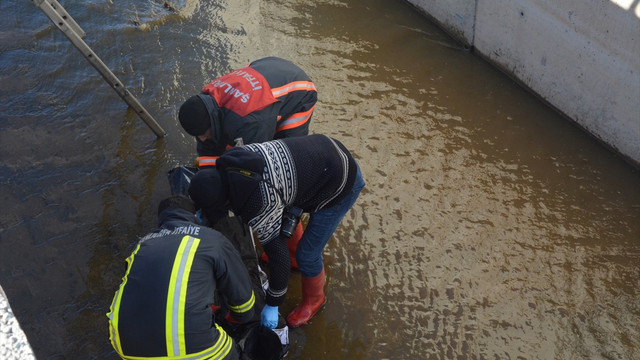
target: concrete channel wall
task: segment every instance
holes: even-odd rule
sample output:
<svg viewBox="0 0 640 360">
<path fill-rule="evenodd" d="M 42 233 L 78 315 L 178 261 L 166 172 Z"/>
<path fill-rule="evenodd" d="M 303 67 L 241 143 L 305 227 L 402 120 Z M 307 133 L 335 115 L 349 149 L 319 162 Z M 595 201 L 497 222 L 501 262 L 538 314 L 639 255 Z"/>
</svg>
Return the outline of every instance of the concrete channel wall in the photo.
<svg viewBox="0 0 640 360">
<path fill-rule="evenodd" d="M 640 0 L 405 0 L 436 23 L 453 37 L 499 68 L 634 165 L 640 168 Z"/>
<path fill-rule="evenodd" d="M 14 315 L 5 293 L 0 285 L 0 359 L 5 360 L 36 360 L 31 347 L 18 321 Z"/>
</svg>

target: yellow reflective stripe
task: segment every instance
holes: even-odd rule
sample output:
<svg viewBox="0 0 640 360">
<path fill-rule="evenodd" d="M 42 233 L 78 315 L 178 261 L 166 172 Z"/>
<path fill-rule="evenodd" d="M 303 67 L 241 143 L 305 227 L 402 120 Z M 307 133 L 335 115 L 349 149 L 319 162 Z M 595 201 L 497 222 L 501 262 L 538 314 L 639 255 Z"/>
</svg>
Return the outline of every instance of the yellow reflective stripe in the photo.
<svg viewBox="0 0 640 360">
<path fill-rule="evenodd" d="M 220 334 L 218 340 L 214 346 L 210 348 L 214 355 L 209 359 L 214 360 L 222 359 L 227 356 L 231 349 L 233 342 L 231 338 L 227 334 L 222 327 L 221 327 L 216 323 L 214 323 L 216 327 Z"/>
<path fill-rule="evenodd" d="M 200 352 L 186 355 L 178 356 L 149 357 L 127 356 L 120 354 L 121 357 L 126 360 L 220 360 L 227 356 L 231 350 L 233 345 L 233 341 L 221 327 L 216 323 L 215 325 L 220 333 L 218 340 L 213 346 Z"/>
<path fill-rule="evenodd" d="M 249 300 L 243 304 L 236 306 L 229 306 L 230 310 L 236 313 L 243 313 L 248 311 L 253 307 L 255 303 L 255 298 L 254 293 L 252 290 L 251 296 Z"/>
<path fill-rule="evenodd" d="M 188 280 L 194 256 L 200 241 L 201 240 L 190 236 L 183 237 L 177 252 L 172 269 L 168 292 L 168 296 L 166 310 L 166 316 L 165 333 L 168 356 L 176 357 L 186 354 L 184 323 L 184 317 Z"/>
<path fill-rule="evenodd" d="M 127 282 L 129 273 L 132 266 L 133 259 L 141 247 L 139 243 L 131 254 L 126 260 L 127 264 L 127 269 L 123 278 L 123 281 L 116 292 L 113 299 L 110 308 L 110 312 L 106 314 L 109 319 L 110 339 L 112 345 L 118 354 L 122 355 L 122 350 L 118 331 L 119 317 L 119 313 L 123 290 Z"/>
</svg>

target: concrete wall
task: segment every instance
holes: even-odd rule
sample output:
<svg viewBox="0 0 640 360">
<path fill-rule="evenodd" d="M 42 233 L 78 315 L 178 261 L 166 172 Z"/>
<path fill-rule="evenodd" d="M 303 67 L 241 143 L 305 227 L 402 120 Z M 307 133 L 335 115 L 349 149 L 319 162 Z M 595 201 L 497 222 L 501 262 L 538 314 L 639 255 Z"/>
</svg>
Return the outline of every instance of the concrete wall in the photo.
<svg viewBox="0 0 640 360">
<path fill-rule="evenodd" d="M 640 167 L 640 0 L 406 0 L 437 23 L 455 38 L 523 84 L 555 108 L 635 165 Z"/>
<path fill-rule="evenodd" d="M 475 22 L 477 0 L 408 0 L 408 2 L 414 6 L 421 12 L 439 25 L 453 37 L 465 45 L 470 47 L 473 45 Z"/>
<path fill-rule="evenodd" d="M 26 336 L 14 315 L 5 293 L 0 285 L 0 359 L 5 360 L 36 360 Z"/>
</svg>

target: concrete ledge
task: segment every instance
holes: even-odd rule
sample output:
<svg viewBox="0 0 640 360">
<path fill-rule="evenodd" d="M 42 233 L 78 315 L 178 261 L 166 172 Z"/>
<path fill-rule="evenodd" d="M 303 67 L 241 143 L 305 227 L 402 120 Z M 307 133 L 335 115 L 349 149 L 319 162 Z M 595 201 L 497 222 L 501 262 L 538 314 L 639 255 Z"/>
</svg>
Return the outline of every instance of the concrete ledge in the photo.
<svg viewBox="0 0 640 360">
<path fill-rule="evenodd" d="M 408 0 L 407 2 L 412 5 L 420 12 L 431 20 L 436 23 L 459 42 L 468 47 L 472 47 L 474 43 L 475 20 L 477 0 Z"/>
<path fill-rule="evenodd" d="M 31 347 L 23 331 L 13 313 L 3 289 L 0 286 L 0 359 L 7 360 L 34 360 L 35 357 Z"/>
<path fill-rule="evenodd" d="M 634 165 L 640 168 L 640 2 L 633 0 L 568 0 L 561 2 L 548 0 L 406 0 L 434 21 L 457 40 L 473 48 L 475 52 L 519 82 L 561 113 Z"/>
</svg>

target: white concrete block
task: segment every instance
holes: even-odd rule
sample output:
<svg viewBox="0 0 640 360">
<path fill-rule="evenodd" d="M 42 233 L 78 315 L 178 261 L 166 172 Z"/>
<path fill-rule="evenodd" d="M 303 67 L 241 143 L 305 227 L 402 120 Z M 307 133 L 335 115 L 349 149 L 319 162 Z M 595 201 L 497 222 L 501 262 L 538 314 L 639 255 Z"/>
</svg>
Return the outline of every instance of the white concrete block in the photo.
<svg viewBox="0 0 640 360">
<path fill-rule="evenodd" d="M 0 286 L 0 359 L 5 360 L 36 360 L 27 338 L 14 315 L 9 303 L 4 292 Z"/>
<path fill-rule="evenodd" d="M 478 0 L 474 46 L 476 51 L 516 78 L 561 112 L 618 152 L 640 164 L 640 20 L 633 12 L 624 10 L 609 0 L 594 0 L 590 1 L 570 0 L 559 2 L 543 0 Z"/>
<path fill-rule="evenodd" d="M 407 0 L 426 14 L 458 40 L 472 46 L 476 52 L 511 76 L 594 136 L 636 165 L 640 166 L 640 3 L 635 0 L 463 0 Z"/>
</svg>

